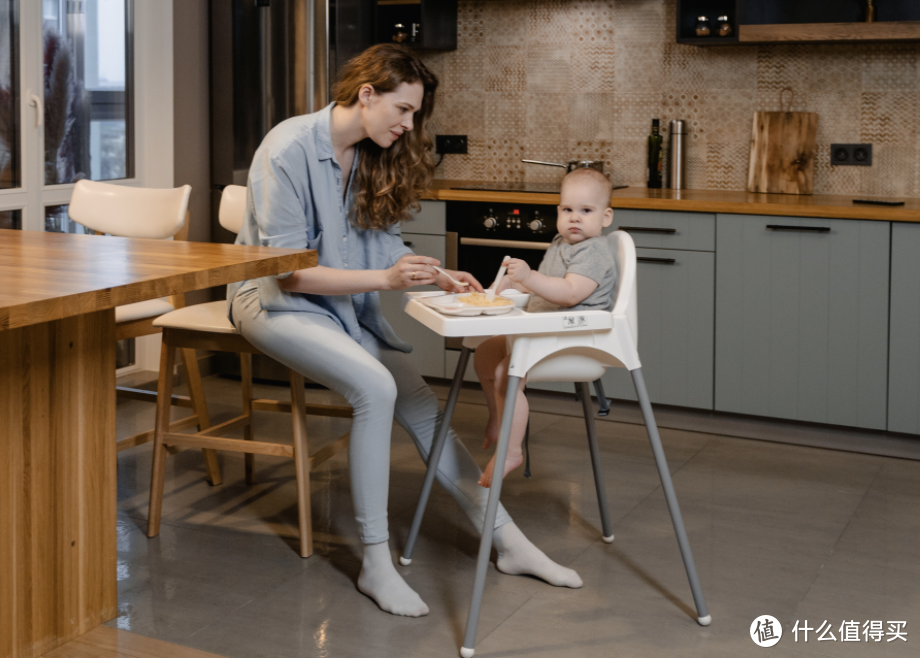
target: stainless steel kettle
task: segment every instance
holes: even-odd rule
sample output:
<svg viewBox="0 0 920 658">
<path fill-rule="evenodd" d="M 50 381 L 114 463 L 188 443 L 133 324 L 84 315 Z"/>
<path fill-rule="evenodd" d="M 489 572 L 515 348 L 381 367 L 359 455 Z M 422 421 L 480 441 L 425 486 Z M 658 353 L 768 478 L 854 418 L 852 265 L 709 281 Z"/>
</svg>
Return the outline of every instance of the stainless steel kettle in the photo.
<svg viewBox="0 0 920 658">
<path fill-rule="evenodd" d="M 566 169 L 568 173 L 579 168 L 591 168 L 603 173 L 604 169 L 604 161 L 592 160 L 576 160 L 570 161 L 566 164 L 560 163 L 532 160 L 526 159 L 522 159 L 522 162 L 527 163 L 561 167 Z"/>
</svg>

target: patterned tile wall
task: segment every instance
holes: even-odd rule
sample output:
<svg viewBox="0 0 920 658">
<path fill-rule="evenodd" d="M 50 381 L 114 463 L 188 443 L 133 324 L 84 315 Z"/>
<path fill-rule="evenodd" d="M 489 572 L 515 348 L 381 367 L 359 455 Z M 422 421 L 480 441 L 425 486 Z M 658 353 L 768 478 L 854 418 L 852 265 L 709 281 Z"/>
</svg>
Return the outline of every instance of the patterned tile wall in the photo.
<svg viewBox="0 0 920 658">
<path fill-rule="evenodd" d="M 556 181 L 562 170 L 520 163 L 522 157 L 560 161 L 578 158 L 604 159 L 615 184 L 645 184 L 645 145 L 652 118 L 659 117 L 665 129 L 669 120 L 680 117 L 690 122 L 687 180 L 689 188 L 742 190 L 746 181 L 753 112 L 778 109 L 780 89 L 790 87 L 796 92 L 792 109 L 819 113 L 815 193 L 920 196 L 920 44 L 775 45 L 698 48 L 674 43 L 676 0 L 460 0 L 457 51 L 424 56 L 442 82 L 433 124 L 434 133 L 469 135 L 469 156 L 447 156 L 436 173 L 439 178 L 529 181 Z M 871 142 L 874 146 L 874 167 L 830 167 L 830 143 Z"/>
</svg>

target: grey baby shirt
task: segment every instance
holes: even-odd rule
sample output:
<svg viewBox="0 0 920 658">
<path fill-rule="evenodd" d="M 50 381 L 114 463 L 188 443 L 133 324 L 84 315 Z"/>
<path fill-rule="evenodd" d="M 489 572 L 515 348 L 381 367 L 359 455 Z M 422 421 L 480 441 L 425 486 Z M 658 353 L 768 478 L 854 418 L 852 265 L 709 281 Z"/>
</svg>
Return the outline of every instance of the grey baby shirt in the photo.
<svg viewBox="0 0 920 658">
<path fill-rule="evenodd" d="M 588 239 L 576 244 L 568 244 L 561 235 L 557 235 L 543 258 L 538 271 L 546 276 L 562 278 L 568 273 L 575 273 L 591 279 L 598 283 L 598 287 L 581 303 L 572 307 L 560 307 L 532 293 L 526 312 L 546 312 L 569 308 L 573 310 L 610 310 L 612 306 L 613 291 L 616 278 L 616 268 L 606 239 L 602 237 Z"/>
</svg>

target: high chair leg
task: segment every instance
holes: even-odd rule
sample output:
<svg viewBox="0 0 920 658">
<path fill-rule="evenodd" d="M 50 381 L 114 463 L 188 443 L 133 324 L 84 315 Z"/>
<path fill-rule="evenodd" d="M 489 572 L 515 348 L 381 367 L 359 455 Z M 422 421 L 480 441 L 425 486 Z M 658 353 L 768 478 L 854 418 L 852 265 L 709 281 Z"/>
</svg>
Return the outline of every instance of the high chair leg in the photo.
<svg viewBox="0 0 920 658">
<path fill-rule="evenodd" d="M 698 623 L 706 627 L 712 622 L 704 599 L 682 517 L 661 442 L 657 426 L 649 400 L 641 368 L 636 368 L 631 373 L 652 448 L 682 557 L 684 562 L 698 614 Z"/>
<path fill-rule="evenodd" d="M 508 377 L 508 382 L 498 444 L 495 459 L 496 468 L 494 469 L 478 556 L 473 595 L 463 644 L 460 653 L 463 658 L 469 658 L 473 656 L 483 594 L 491 550 L 495 523 L 503 479 L 504 468 L 510 436 L 511 427 L 520 378 L 512 375 Z"/>
<path fill-rule="evenodd" d="M 593 382 L 598 401 L 598 408 L 597 415 L 603 417 L 608 416 L 610 409 L 610 404 L 605 394 L 603 384 L 601 378 Z"/>
<path fill-rule="evenodd" d="M 576 384 L 583 408 L 590 452 L 601 519 L 603 538 L 606 543 L 611 543 L 614 538 L 611 527 L 602 466 L 597 438 L 596 429 L 591 402 L 590 391 L 587 383 L 580 382 Z"/>
<path fill-rule="evenodd" d="M 403 554 L 400 558 L 400 564 L 407 567 L 411 562 L 414 548 L 436 474 L 438 465 L 445 445 L 453 414 L 462 384 L 463 376 L 466 371 L 471 349 L 463 346 L 443 414 L 442 418 L 429 454 L 427 469 L 422 489 Z"/>
<path fill-rule="evenodd" d="M 172 388 L 173 384 L 173 369 L 175 361 L 175 349 L 164 336 L 161 349 L 154 442 L 149 504 L 147 537 L 156 537 L 159 533 L 164 491 L 165 468 L 167 453 L 163 440 L 163 434 L 169 432 Z"/>
</svg>

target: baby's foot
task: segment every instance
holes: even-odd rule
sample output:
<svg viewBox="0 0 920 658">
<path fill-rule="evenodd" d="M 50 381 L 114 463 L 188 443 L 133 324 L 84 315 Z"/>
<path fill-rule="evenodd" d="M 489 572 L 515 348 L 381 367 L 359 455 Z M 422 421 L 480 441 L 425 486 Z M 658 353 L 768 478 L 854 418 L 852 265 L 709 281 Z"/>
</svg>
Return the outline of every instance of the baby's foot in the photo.
<svg viewBox="0 0 920 658">
<path fill-rule="evenodd" d="M 522 451 L 513 453 L 509 450 L 505 462 L 503 474 L 503 478 L 523 463 L 524 457 Z M 479 486 L 486 488 L 490 488 L 494 470 L 496 457 L 493 455 L 478 482 Z"/>
<path fill-rule="evenodd" d="M 485 433 L 485 437 L 482 446 L 483 450 L 487 449 L 496 444 L 499 437 L 499 426 L 497 421 L 490 416 Z"/>
</svg>

